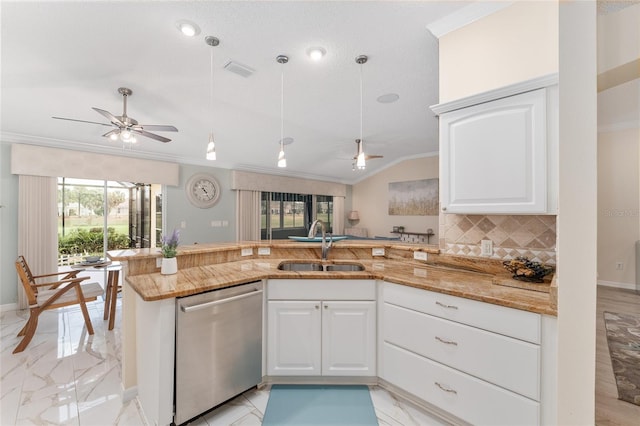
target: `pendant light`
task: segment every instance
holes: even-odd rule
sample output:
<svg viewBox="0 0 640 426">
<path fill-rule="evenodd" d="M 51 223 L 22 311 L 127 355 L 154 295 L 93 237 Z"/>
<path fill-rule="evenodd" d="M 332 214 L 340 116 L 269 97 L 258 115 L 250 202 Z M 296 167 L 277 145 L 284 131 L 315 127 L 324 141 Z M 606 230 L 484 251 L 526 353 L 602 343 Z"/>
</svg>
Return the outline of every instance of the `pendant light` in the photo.
<svg viewBox="0 0 640 426">
<path fill-rule="evenodd" d="M 356 165 L 357 169 L 362 170 L 366 169 L 365 155 L 363 145 L 364 141 L 363 140 L 363 88 L 362 65 L 367 62 L 368 58 L 366 55 L 358 55 L 355 60 L 360 66 L 360 137 L 358 145 L 358 152 L 356 160 Z"/>
<path fill-rule="evenodd" d="M 281 126 L 280 130 L 281 135 L 280 142 L 280 148 L 277 165 L 280 168 L 285 168 L 287 167 L 285 154 L 284 149 L 284 66 L 288 61 L 288 57 L 283 55 L 279 55 L 276 59 L 278 63 L 282 64 L 281 71 Z"/>
<path fill-rule="evenodd" d="M 205 37 L 205 41 L 207 45 L 211 46 L 210 59 L 210 104 L 211 118 L 214 114 L 213 109 L 213 71 L 214 67 L 213 54 L 213 48 L 219 45 L 219 39 L 215 37 L 211 36 Z M 206 160 L 216 160 L 215 144 L 214 140 L 213 127 L 212 125 L 212 129 L 209 136 L 206 153 Z"/>
</svg>

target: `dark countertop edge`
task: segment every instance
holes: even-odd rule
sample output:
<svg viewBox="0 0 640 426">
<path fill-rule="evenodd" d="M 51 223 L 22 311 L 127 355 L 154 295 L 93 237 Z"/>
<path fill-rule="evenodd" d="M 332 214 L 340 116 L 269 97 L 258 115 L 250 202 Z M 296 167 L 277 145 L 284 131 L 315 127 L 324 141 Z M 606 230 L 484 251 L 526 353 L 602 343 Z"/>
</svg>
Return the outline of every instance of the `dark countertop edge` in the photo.
<svg viewBox="0 0 640 426">
<path fill-rule="evenodd" d="M 143 296 L 129 279 L 134 277 L 124 277 L 138 295 L 146 302 L 151 302 L 173 298 L 189 296 L 195 294 L 248 283 L 254 281 L 266 279 L 362 279 L 381 280 L 387 282 L 459 297 L 525 311 L 557 317 L 557 310 L 549 305 L 543 306 L 533 306 L 525 302 L 520 302 L 509 299 L 483 294 L 479 292 L 473 293 L 421 283 L 411 282 L 409 280 L 384 274 L 384 271 L 332 272 L 256 270 L 242 271 L 243 276 L 218 284 L 185 291 L 181 295 L 174 292 L 169 295 Z M 501 288 L 505 292 L 525 292 L 530 295 L 531 290 L 512 288 Z"/>
</svg>

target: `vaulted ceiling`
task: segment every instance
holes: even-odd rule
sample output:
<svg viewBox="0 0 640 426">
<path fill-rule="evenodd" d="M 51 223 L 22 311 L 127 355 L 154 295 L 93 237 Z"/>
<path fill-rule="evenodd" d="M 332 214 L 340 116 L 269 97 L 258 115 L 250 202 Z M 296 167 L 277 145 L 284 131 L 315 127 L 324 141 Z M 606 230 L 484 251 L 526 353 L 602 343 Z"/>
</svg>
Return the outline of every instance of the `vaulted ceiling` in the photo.
<svg viewBox="0 0 640 426">
<path fill-rule="evenodd" d="M 437 120 L 428 107 L 438 102 L 438 42 L 425 26 L 465 6 L 470 2 L 433 1 L 421 2 L 290 1 L 284 2 L 256 1 L 15 2 L 3 1 L 1 12 L 2 27 L 1 122 L 2 140 L 198 164 L 352 183 L 401 160 L 438 151 Z M 134 92 L 128 100 L 128 115 L 145 124 L 170 124 L 180 129 L 178 133 L 156 132 L 173 140 L 166 144 L 142 137 L 130 148 L 101 136 L 110 128 L 95 124 L 56 120 L 52 116 L 107 123 L 91 106 L 121 115 L 123 99 L 116 89 L 127 86 Z M 362 67 L 363 97 L 363 134 L 365 153 L 385 155 L 382 159 L 369 160 L 365 171 L 351 170 L 360 131 L 360 67 L 354 59 L 363 53 L 370 58 Z M 285 147 L 289 167 L 283 170 L 276 167 L 280 137 L 281 72 L 284 72 L 284 135 L 295 140 Z M 181 34 L 175 26 L 180 19 L 195 22 L 202 31 L 191 39 Z M 204 158 L 208 135 L 213 129 L 216 140 L 217 162 L 207 162 Z M 255 70 L 250 77 L 242 77 L 223 68 L 231 60 Z M 322 46 L 327 52 L 322 60 L 314 63 L 305 52 L 311 46 Z M 210 53 L 214 49 L 213 108 L 210 99 Z M 396 93 L 400 98 L 394 103 L 378 102 L 378 96 Z M 219 37 L 220 45 L 214 48 L 204 43 L 205 36 Z M 281 54 L 290 57 L 286 65 L 277 64 L 276 57 Z"/>
</svg>

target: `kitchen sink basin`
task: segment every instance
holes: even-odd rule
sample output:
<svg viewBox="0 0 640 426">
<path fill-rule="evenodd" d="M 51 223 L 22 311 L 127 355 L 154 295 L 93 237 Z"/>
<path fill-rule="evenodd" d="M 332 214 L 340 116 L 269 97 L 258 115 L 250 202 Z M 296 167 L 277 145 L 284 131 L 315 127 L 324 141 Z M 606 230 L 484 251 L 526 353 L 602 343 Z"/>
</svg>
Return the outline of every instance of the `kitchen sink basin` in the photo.
<svg viewBox="0 0 640 426">
<path fill-rule="evenodd" d="M 362 271 L 365 269 L 363 265 L 354 263 L 350 263 L 348 264 L 329 264 L 325 265 L 325 270 L 328 271 Z"/>
<path fill-rule="evenodd" d="M 319 263 L 305 262 L 283 262 L 278 265 L 278 270 L 289 271 L 323 271 L 323 265 Z"/>
<path fill-rule="evenodd" d="M 353 272 L 362 271 L 365 269 L 363 265 L 356 263 L 352 263 L 324 264 L 316 262 L 306 262 L 284 261 L 279 264 L 277 268 L 284 271 L 314 271 L 337 272 Z"/>
</svg>

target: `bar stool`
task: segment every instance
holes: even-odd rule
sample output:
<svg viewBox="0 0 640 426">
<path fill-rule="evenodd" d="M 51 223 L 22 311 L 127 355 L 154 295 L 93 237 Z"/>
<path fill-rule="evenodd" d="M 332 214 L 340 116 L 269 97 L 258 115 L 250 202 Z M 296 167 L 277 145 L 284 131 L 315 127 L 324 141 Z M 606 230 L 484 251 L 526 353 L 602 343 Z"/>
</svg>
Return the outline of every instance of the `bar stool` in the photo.
<svg viewBox="0 0 640 426">
<path fill-rule="evenodd" d="M 107 267 L 107 282 L 105 290 L 105 299 L 103 320 L 109 320 L 108 326 L 108 330 L 112 330 L 114 328 L 117 299 L 117 293 L 122 290 L 122 286 L 119 283 L 119 275 L 122 268 L 118 261 Z"/>
</svg>

